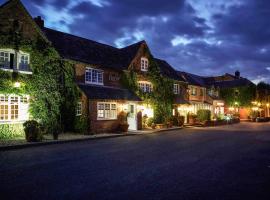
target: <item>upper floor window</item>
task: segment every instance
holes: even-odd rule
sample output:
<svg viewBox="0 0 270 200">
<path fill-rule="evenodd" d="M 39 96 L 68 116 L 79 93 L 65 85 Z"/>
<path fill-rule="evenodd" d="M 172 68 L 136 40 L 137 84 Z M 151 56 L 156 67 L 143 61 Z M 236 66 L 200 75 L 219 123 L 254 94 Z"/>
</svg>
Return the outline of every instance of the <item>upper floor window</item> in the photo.
<svg viewBox="0 0 270 200">
<path fill-rule="evenodd" d="M 110 73 L 109 76 L 109 80 L 112 81 L 119 81 L 120 80 L 120 76 L 116 73 Z"/>
<path fill-rule="evenodd" d="M 148 59 L 143 57 L 142 59 L 141 57 L 141 71 L 148 71 L 149 62 Z"/>
<path fill-rule="evenodd" d="M 21 51 L 17 51 L 10 49 L 0 49 L 0 68 L 6 70 L 18 71 L 20 72 L 31 73 L 30 66 L 30 58 L 29 54 L 27 54 Z"/>
<path fill-rule="evenodd" d="M 195 87 L 191 87 L 191 95 L 196 96 L 197 96 L 197 88 Z"/>
<path fill-rule="evenodd" d="M 200 90 L 200 96 L 204 96 L 204 92 L 202 88 Z"/>
<path fill-rule="evenodd" d="M 174 94 L 179 94 L 180 92 L 179 84 L 174 84 L 173 90 Z"/>
<path fill-rule="evenodd" d="M 140 81 L 139 84 L 140 89 L 144 92 L 145 92 L 149 93 L 153 91 L 153 87 L 151 83 L 146 81 Z"/>
<path fill-rule="evenodd" d="M 91 84 L 103 85 L 103 71 L 101 70 L 91 68 L 87 68 L 85 74 L 85 82 Z"/>
</svg>

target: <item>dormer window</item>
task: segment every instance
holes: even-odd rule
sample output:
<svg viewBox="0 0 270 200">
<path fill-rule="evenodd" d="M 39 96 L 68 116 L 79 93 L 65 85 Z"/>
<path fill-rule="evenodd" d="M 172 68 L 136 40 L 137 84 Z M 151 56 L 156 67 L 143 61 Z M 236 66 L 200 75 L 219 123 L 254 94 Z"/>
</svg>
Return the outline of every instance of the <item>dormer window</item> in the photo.
<svg viewBox="0 0 270 200">
<path fill-rule="evenodd" d="M 86 68 L 85 77 L 85 83 L 89 84 L 102 85 L 103 85 L 103 71 L 101 70 L 90 68 Z"/>
<path fill-rule="evenodd" d="M 143 57 L 142 59 L 141 57 L 141 71 L 148 71 L 149 62 L 148 59 Z"/>
<path fill-rule="evenodd" d="M 139 82 L 139 86 L 141 90 L 142 91 L 147 93 L 151 93 L 153 91 L 153 87 L 151 83 L 152 82 L 145 81 L 141 81 Z"/>
<path fill-rule="evenodd" d="M 11 71 L 18 71 L 24 73 L 31 73 L 30 66 L 29 67 L 30 62 L 30 58 L 29 54 L 25 53 L 21 51 L 16 51 L 12 49 L 0 49 L 0 68 L 4 70 Z"/>
</svg>

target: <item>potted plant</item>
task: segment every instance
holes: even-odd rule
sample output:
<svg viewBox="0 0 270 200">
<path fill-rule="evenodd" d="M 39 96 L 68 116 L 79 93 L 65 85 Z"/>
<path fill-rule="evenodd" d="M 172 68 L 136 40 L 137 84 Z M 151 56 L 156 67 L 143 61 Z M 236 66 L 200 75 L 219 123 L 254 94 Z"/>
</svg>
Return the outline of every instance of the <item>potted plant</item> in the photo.
<svg viewBox="0 0 270 200">
<path fill-rule="evenodd" d="M 197 115 L 196 115 L 193 113 L 189 113 L 188 116 L 188 123 L 191 124 L 195 124 L 196 122 Z"/>
<path fill-rule="evenodd" d="M 26 141 L 29 142 L 38 142 L 42 140 L 42 136 L 40 126 L 38 122 L 34 120 L 30 120 L 25 122 L 24 121 L 23 127 L 24 125 L 25 137 Z"/>
<path fill-rule="evenodd" d="M 121 112 L 120 112 L 118 116 L 119 126 L 119 131 L 122 132 L 127 132 L 128 130 L 129 124 L 127 122 L 127 113 L 123 111 Z"/>
<path fill-rule="evenodd" d="M 157 128 L 156 127 L 156 123 L 155 125 L 154 120 L 151 116 L 149 119 L 148 117 L 147 123 L 147 127 L 151 127 L 153 129 Z"/>
</svg>

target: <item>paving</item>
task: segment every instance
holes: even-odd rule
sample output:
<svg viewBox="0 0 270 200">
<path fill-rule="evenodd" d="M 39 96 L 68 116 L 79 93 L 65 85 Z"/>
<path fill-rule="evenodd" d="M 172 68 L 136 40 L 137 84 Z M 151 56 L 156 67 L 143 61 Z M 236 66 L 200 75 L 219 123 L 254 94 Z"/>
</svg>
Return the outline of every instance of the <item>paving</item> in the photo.
<svg viewBox="0 0 270 200">
<path fill-rule="evenodd" d="M 176 199 L 229 200 L 239 199 L 250 200 L 270 200 L 270 123 L 242 123 L 228 126 L 205 128 L 198 127 L 151 134 L 95 140 L 35 147 L 0 152 L 0 199 L 95 199 L 99 200 L 112 199 L 140 199 Z"/>
</svg>

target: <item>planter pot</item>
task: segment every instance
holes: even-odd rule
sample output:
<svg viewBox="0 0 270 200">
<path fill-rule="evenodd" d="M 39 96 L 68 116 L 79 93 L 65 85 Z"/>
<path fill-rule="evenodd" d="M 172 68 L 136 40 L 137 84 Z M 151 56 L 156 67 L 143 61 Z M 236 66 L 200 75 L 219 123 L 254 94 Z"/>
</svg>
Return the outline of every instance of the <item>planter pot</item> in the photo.
<svg viewBox="0 0 270 200">
<path fill-rule="evenodd" d="M 159 129 L 165 128 L 165 125 L 163 124 L 156 124 L 156 128 Z"/>
<path fill-rule="evenodd" d="M 156 124 L 153 123 L 151 126 L 152 129 L 155 129 L 156 128 Z"/>
</svg>

